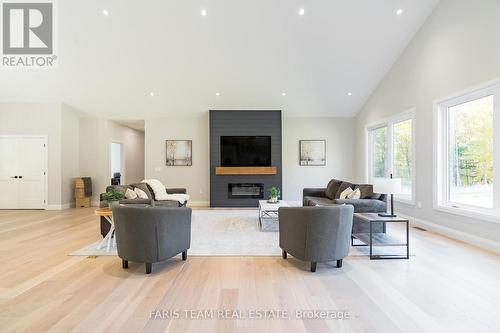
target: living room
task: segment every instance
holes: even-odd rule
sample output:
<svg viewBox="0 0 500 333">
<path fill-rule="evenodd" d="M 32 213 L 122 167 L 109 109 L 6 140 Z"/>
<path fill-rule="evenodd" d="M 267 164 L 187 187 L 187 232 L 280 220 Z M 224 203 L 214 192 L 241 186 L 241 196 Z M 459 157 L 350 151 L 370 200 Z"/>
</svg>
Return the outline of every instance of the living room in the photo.
<svg viewBox="0 0 500 333">
<path fill-rule="evenodd" d="M 152 1 L 141 5 L 127 1 L 42 1 L 35 3 L 3 0 L 0 118 L 0 246 L 3 267 L 0 273 L 0 327 L 2 331 L 93 331 L 202 332 L 461 331 L 493 332 L 498 328 L 500 251 L 500 153 L 495 144 L 500 138 L 497 102 L 500 98 L 500 4 L 494 0 L 392 0 L 379 3 L 327 1 Z"/>
</svg>

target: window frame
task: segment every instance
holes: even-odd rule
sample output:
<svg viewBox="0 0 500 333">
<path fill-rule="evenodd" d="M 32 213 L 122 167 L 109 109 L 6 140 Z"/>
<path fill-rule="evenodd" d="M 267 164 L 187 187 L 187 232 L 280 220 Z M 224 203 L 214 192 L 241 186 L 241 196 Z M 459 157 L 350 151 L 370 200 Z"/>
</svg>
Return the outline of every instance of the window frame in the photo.
<svg viewBox="0 0 500 333">
<path fill-rule="evenodd" d="M 373 131 L 380 128 L 387 126 L 387 147 L 386 170 L 388 170 L 388 174 L 394 173 L 394 138 L 393 131 L 394 125 L 408 120 L 412 120 L 411 136 L 412 134 L 412 147 L 411 176 L 412 186 L 410 199 L 401 198 L 395 195 L 393 200 L 410 205 L 416 205 L 416 124 L 415 107 L 408 110 L 385 119 L 371 124 L 365 127 L 367 137 L 366 152 L 367 156 L 366 175 L 366 179 L 372 184 L 374 179 L 373 174 Z"/>
<path fill-rule="evenodd" d="M 489 208 L 453 202 L 449 199 L 449 167 L 448 163 L 449 159 L 449 108 L 462 104 L 477 100 L 489 96 L 493 96 L 494 100 L 493 123 L 493 144 L 500 143 L 500 79 L 487 83 L 443 98 L 434 102 L 434 198 L 433 202 L 435 210 L 441 211 L 454 214 L 493 222 L 500 223 L 500 183 L 500 153 L 493 154 L 493 207 Z"/>
</svg>

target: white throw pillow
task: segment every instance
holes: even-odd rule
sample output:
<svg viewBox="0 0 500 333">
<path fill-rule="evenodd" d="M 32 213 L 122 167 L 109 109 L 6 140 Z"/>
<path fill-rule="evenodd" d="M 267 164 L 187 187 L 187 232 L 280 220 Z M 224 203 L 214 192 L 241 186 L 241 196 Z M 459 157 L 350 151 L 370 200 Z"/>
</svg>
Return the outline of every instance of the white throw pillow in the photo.
<svg viewBox="0 0 500 333">
<path fill-rule="evenodd" d="M 339 197 L 339 199 L 347 199 L 349 195 L 350 194 L 354 191 L 350 188 L 352 187 L 349 187 L 342 192 L 341 193 Z"/>
<path fill-rule="evenodd" d="M 358 188 L 357 188 L 349 194 L 347 195 L 347 199 L 360 199 L 361 195 L 360 189 Z"/>
<path fill-rule="evenodd" d="M 128 188 L 127 189 L 125 193 L 125 198 L 128 199 L 136 199 L 138 196 L 136 192 Z"/>
<path fill-rule="evenodd" d="M 138 195 L 136 196 L 140 199 L 148 199 L 148 197 L 146 193 L 142 190 L 136 187 L 134 190 L 134 192 Z"/>
<path fill-rule="evenodd" d="M 153 191 L 155 200 L 168 200 L 166 189 L 166 188 L 159 180 L 155 179 L 148 179 L 141 181 L 141 183 L 145 183 L 149 185 Z"/>
</svg>

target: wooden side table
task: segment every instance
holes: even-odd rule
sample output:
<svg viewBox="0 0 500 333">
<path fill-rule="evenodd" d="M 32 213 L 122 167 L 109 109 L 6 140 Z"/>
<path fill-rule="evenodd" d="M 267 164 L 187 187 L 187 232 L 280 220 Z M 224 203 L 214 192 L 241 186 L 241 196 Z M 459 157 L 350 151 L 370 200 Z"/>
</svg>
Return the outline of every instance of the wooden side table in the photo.
<svg viewBox="0 0 500 333">
<path fill-rule="evenodd" d="M 101 249 L 106 242 L 107 244 L 106 251 L 109 252 L 111 247 L 112 246 L 116 246 L 116 242 L 114 236 L 115 228 L 113 219 L 112 215 L 113 215 L 112 211 L 109 207 L 105 207 L 103 208 L 99 208 L 94 211 L 95 215 L 102 217 L 104 217 L 110 224 L 110 230 L 102 240 L 98 246 L 98 249 Z"/>
</svg>

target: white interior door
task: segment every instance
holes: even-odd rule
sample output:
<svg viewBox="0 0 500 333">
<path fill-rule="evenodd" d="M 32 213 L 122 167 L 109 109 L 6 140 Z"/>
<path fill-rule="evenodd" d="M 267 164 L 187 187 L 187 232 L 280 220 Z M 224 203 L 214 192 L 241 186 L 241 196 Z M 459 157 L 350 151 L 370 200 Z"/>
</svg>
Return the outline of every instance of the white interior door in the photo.
<svg viewBox="0 0 500 333">
<path fill-rule="evenodd" d="M 7 209 L 41 209 L 45 207 L 46 195 L 46 160 L 47 156 L 46 139 L 42 137 L 0 137 L 0 151 L 2 158 L 0 164 L 0 185 L 2 189 L 7 188 L 7 191 L 0 191 L 0 208 Z"/>
</svg>

